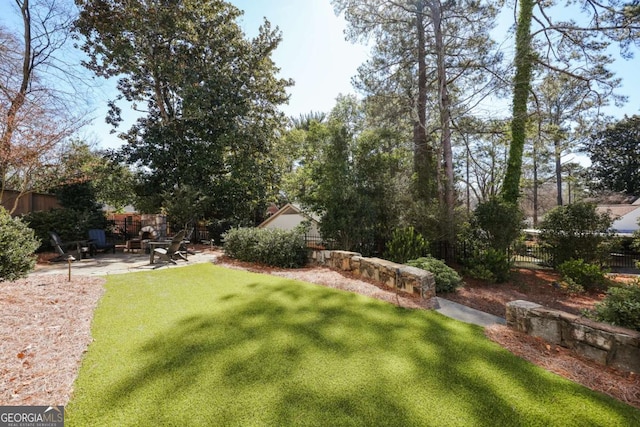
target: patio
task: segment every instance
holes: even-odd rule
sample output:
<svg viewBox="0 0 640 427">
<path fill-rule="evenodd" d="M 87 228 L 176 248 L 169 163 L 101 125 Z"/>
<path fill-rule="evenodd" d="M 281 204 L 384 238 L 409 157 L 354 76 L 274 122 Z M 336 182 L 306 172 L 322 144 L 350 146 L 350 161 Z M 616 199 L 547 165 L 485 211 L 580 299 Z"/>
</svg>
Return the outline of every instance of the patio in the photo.
<svg viewBox="0 0 640 427">
<path fill-rule="evenodd" d="M 71 263 L 71 275 L 102 276 L 112 274 L 120 274 L 139 271 L 148 271 L 164 267 L 172 268 L 213 261 L 218 253 L 214 252 L 211 248 L 203 245 L 196 245 L 195 254 L 189 254 L 187 263 L 180 261 L 177 265 L 156 262 L 153 264 L 150 263 L 150 254 L 145 253 L 145 251 L 131 252 L 124 252 L 120 247 L 115 253 L 101 253 L 97 254 L 92 258 L 77 260 Z M 67 274 L 69 266 L 67 262 L 63 262 L 49 263 L 45 262 L 38 262 L 35 269 L 30 275 Z"/>
</svg>

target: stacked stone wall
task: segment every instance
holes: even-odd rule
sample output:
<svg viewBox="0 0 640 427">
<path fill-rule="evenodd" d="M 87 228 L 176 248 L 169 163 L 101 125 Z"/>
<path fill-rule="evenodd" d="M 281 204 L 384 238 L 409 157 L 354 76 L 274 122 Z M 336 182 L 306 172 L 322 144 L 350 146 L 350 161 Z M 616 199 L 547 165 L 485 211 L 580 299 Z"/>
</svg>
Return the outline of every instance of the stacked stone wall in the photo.
<svg viewBox="0 0 640 427">
<path fill-rule="evenodd" d="M 507 325 L 532 336 L 539 337 L 547 341 L 576 351 L 579 355 L 605 365 L 631 372 L 640 373 L 640 332 L 634 331 L 605 324 L 557 310 L 546 308 L 538 304 L 526 301 L 518 300 L 507 303 L 506 312 Z"/>
<path fill-rule="evenodd" d="M 435 280 L 432 273 L 415 267 L 408 266 L 377 258 L 367 258 L 356 252 L 340 251 L 312 251 L 310 258 L 312 262 L 318 265 L 324 265 L 334 269 L 350 272 L 356 276 L 377 281 L 391 288 L 398 288 L 410 293 L 417 294 L 426 299 L 435 297 Z"/>
</svg>

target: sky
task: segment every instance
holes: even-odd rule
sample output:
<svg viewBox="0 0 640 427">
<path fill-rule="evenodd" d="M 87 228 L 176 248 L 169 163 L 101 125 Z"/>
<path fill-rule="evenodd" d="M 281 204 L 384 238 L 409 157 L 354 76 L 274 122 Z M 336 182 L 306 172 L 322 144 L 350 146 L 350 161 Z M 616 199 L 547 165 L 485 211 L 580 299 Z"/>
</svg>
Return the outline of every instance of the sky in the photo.
<svg viewBox="0 0 640 427">
<path fill-rule="evenodd" d="M 295 117 L 314 111 L 329 112 L 335 104 L 336 97 L 340 94 L 355 93 L 351 85 L 351 78 L 356 74 L 358 66 L 367 60 L 368 54 L 366 47 L 345 41 L 344 32 L 346 24 L 343 18 L 335 15 L 329 0 L 233 0 L 229 2 L 245 12 L 239 22 L 247 37 L 256 36 L 265 16 L 274 27 L 278 26 L 284 38 L 272 56 L 276 65 L 281 69 L 279 77 L 294 79 L 295 86 L 288 88 L 289 104 L 280 108 L 286 115 Z M 89 136 L 99 141 L 103 148 L 116 148 L 123 143 L 114 135 L 109 135 L 110 125 L 105 124 L 106 108 L 104 105 L 97 110 L 93 126 L 88 130 Z M 106 99 L 115 83 L 105 85 L 102 94 Z M 127 112 L 128 106 L 122 103 L 123 117 Z M 128 128 L 126 121 L 118 128 L 123 130 Z"/>
<path fill-rule="evenodd" d="M 244 13 L 239 22 L 247 37 L 255 36 L 265 17 L 282 32 L 283 40 L 272 56 L 281 71 L 279 77 L 294 79 L 295 85 L 287 90 L 290 96 L 289 104 L 281 107 L 286 115 L 295 117 L 313 111 L 329 112 L 339 94 L 355 93 L 350 81 L 356 73 L 358 66 L 368 59 L 367 47 L 346 41 L 344 34 L 346 24 L 343 18 L 336 16 L 329 0 L 229 0 Z M 640 53 L 636 53 L 636 57 L 631 60 L 619 59 L 612 69 L 623 79 L 623 86 L 619 93 L 629 96 L 629 102 L 622 108 L 610 107 L 606 112 L 616 118 L 622 118 L 624 114 L 632 115 L 640 112 L 640 80 L 637 75 L 640 65 Z M 102 148 L 118 148 L 123 142 L 109 132 L 111 127 L 104 122 L 107 101 L 115 97 L 115 80 L 102 84 L 102 89 L 95 92 L 93 123 L 86 131 L 86 136 L 96 141 Z M 502 44 L 506 58 L 511 58 L 513 54 L 509 38 L 503 34 L 513 20 L 513 12 L 503 13 L 498 29 L 502 34 L 497 37 L 497 41 Z M 123 102 L 123 116 L 128 118 L 119 129 L 123 131 L 135 120 L 135 114 Z M 509 115 L 509 101 L 505 101 L 500 113 L 503 117 Z"/>
</svg>

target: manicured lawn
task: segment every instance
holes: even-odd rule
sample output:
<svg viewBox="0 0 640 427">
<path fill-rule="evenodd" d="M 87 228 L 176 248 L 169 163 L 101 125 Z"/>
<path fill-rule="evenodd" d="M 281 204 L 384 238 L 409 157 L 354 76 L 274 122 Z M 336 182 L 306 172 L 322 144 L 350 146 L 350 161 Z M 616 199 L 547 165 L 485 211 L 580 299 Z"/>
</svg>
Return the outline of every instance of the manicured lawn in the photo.
<svg viewBox="0 0 640 427">
<path fill-rule="evenodd" d="M 236 425 L 395 426 L 497 426 L 532 425 L 621 426 L 640 425 L 640 411 L 547 372 L 516 357 L 484 338 L 481 329 L 425 311 L 411 311 L 358 295 L 277 277 L 227 269 L 208 264 L 108 277 L 107 290 L 95 314 L 92 343 L 82 365 L 72 400 L 66 408 L 67 426 L 229 426 Z"/>
</svg>

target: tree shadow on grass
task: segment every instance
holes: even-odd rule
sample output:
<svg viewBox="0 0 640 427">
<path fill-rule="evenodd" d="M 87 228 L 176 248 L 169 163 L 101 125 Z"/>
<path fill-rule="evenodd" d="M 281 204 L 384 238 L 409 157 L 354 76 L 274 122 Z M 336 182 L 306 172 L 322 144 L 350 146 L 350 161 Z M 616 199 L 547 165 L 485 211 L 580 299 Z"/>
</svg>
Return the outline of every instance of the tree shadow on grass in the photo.
<svg viewBox="0 0 640 427">
<path fill-rule="evenodd" d="M 582 388 L 541 370 L 515 357 L 483 338 L 480 328 L 454 321 L 432 312 L 407 310 L 354 294 L 317 287 L 309 288 L 291 280 L 274 284 L 251 283 L 246 290 L 220 296 L 211 312 L 183 318 L 133 352 L 141 367 L 130 377 L 114 379 L 110 386 L 100 391 L 99 406 L 90 408 L 97 420 L 109 420 L 105 425 L 422 425 L 555 425 L 561 424 L 597 425 L 590 412 L 566 406 L 575 403 L 598 407 L 602 419 L 613 425 L 634 420 L 616 412 L 622 407 L 603 395 L 585 392 Z"/>
</svg>

